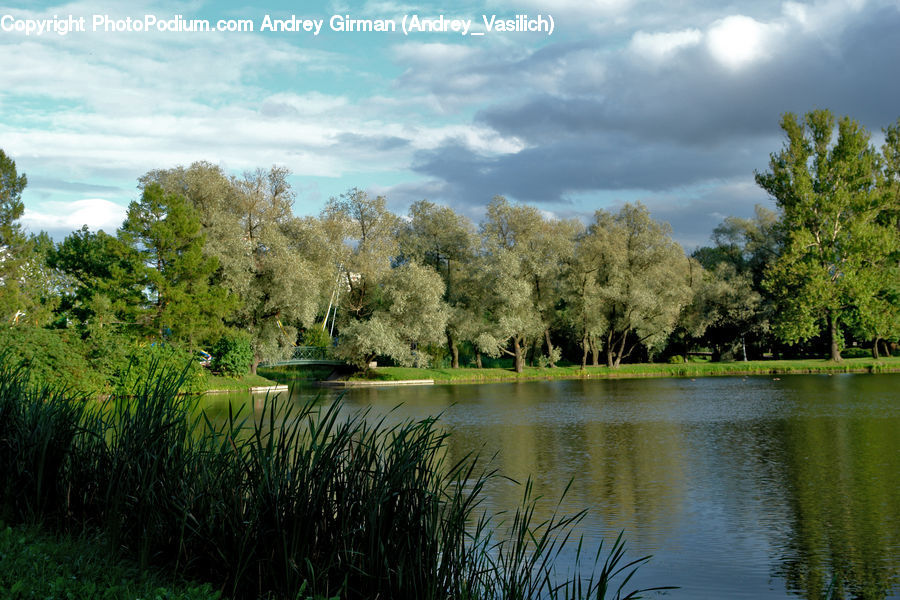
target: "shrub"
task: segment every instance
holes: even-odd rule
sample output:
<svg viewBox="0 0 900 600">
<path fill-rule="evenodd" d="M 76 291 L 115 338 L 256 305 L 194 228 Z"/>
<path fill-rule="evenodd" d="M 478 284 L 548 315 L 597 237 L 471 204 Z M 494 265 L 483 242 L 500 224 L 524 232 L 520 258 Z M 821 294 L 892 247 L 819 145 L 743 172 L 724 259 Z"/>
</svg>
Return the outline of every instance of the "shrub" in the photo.
<svg viewBox="0 0 900 600">
<path fill-rule="evenodd" d="M 858 347 L 850 347 L 852 348 L 847 348 L 841 351 L 841 358 L 868 358 L 872 356 L 872 351 L 869 349 Z"/>
<path fill-rule="evenodd" d="M 163 342 L 139 342 L 133 344 L 127 354 L 127 362 L 117 365 L 113 374 L 113 389 L 118 396 L 133 396 L 144 382 L 155 372 L 163 371 L 184 374 L 179 393 L 197 394 L 206 391 L 206 376 L 198 361 L 189 352 Z"/>
<path fill-rule="evenodd" d="M 332 339 L 328 332 L 323 329 L 319 323 L 303 331 L 303 345 L 317 347 L 327 349 L 332 347 Z"/>
<path fill-rule="evenodd" d="M 233 377 L 240 377 L 249 372 L 253 359 L 253 351 L 249 335 L 242 332 L 233 332 L 225 335 L 214 345 L 212 353 L 213 357 L 212 365 L 214 370 Z"/>
<path fill-rule="evenodd" d="M 21 324 L 13 326 L 0 326 L 0 348 L 6 349 L 10 354 L 8 359 L 25 367 L 35 385 L 47 385 L 57 387 L 68 387 L 86 393 L 98 393 L 104 386 L 105 378 L 93 368 L 84 356 L 85 348 L 80 338 L 73 332 L 66 330 L 52 330 Z"/>
</svg>

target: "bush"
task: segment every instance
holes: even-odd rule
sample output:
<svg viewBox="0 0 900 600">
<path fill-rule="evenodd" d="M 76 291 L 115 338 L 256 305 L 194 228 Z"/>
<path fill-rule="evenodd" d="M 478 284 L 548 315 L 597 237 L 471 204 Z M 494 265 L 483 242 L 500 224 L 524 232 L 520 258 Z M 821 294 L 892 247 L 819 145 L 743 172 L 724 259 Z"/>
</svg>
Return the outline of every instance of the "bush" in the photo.
<svg viewBox="0 0 900 600">
<path fill-rule="evenodd" d="M 176 373 L 183 373 L 183 379 L 179 390 L 181 393 L 196 394 L 203 393 L 206 389 L 206 376 L 198 361 L 188 352 L 171 345 L 160 342 L 142 342 L 134 343 L 127 354 L 127 361 L 115 366 L 113 376 L 113 387 L 116 395 L 135 396 L 142 382 L 146 381 L 153 372 L 166 371 Z"/>
<path fill-rule="evenodd" d="M 80 338 L 73 332 L 66 330 L 52 330 L 26 325 L 0 326 L 0 348 L 6 349 L 10 353 L 9 360 L 24 365 L 35 385 L 48 385 L 58 387 L 68 387 L 86 393 L 99 393 L 105 385 L 105 378 L 93 368 L 84 355 L 86 349 Z"/>
<path fill-rule="evenodd" d="M 852 348 L 847 348 L 841 351 L 841 358 L 868 358 L 872 356 L 872 351 L 869 349 L 858 347 L 850 347 Z"/>
<path fill-rule="evenodd" d="M 216 371 L 232 377 L 239 377 L 249 373 L 253 359 L 253 350 L 249 336 L 242 332 L 233 332 L 225 335 L 214 345 L 212 353 L 213 357 L 212 367 Z"/>
<path fill-rule="evenodd" d="M 673 355 L 668 358 L 668 363 L 671 364 L 682 364 L 686 361 L 684 361 L 684 357 L 681 355 Z"/>
<path fill-rule="evenodd" d="M 303 332 L 303 345 L 317 347 L 325 349 L 331 348 L 333 344 L 332 339 L 328 332 L 323 329 L 319 324 L 317 324 L 312 327 L 307 329 Z"/>
</svg>

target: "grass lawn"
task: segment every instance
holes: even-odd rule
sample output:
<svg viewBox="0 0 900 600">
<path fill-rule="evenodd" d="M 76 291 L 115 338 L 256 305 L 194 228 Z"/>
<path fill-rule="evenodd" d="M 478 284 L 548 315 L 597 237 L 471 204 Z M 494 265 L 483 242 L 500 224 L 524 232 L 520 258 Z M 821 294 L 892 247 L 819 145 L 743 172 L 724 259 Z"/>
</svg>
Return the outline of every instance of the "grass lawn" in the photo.
<svg viewBox="0 0 900 600">
<path fill-rule="evenodd" d="M 139 598 L 159 600 L 211 600 L 220 598 L 220 594 L 207 584 L 197 585 L 181 582 L 172 583 L 171 578 L 155 572 L 139 569 L 137 565 L 121 559 L 111 558 L 108 546 L 100 540 L 87 538 L 59 538 L 45 533 L 35 527 L 10 527 L 0 522 L 0 598 L 93 598 L 102 599 Z"/>
<path fill-rule="evenodd" d="M 278 385 L 278 383 L 260 375 L 255 375 L 247 374 L 240 378 L 233 378 L 225 376 L 220 376 L 207 373 L 207 385 L 206 389 L 209 391 L 245 391 L 253 387 Z"/>
<path fill-rule="evenodd" d="M 526 367 L 521 375 L 510 369 L 494 368 L 424 369 L 397 367 L 383 367 L 351 375 L 350 380 L 372 380 L 391 381 L 421 379 L 434 379 L 436 383 L 459 383 L 505 381 L 540 379 L 620 378 L 639 377 L 696 377 L 720 375 L 752 375 L 803 373 L 881 372 L 900 372 L 900 357 L 876 359 L 868 358 L 848 358 L 839 363 L 819 359 L 754 361 L 744 362 L 691 362 L 680 364 L 653 363 L 649 364 L 627 364 L 615 369 L 588 366 L 584 371 L 578 366 L 559 366 L 555 368 Z"/>
</svg>

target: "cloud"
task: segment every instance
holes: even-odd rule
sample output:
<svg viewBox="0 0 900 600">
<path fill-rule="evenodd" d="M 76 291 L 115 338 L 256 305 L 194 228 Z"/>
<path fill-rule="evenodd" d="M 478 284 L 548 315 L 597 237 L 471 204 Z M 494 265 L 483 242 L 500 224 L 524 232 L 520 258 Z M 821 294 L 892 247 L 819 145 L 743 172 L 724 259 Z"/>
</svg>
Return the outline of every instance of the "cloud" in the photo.
<svg viewBox="0 0 900 600">
<path fill-rule="evenodd" d="M 648 33 L 640 30 L 634 34 L 629 47 L 631 51 L 655 63 L 660 62 L 669 57 L 679 50 L 699 44 L 704 36 L 698 29 L 687 29 L 679 31 L 656 33 Z"/>
<path fill-rule="evenodd" d="M 73 231 L 87 225 L 92 231 L 103 230 L 111 234 L 121 225 L 125 218 L 127 211 L 125 207 L 111 201 L 99 198 L 88 198 L 69 202 L 47 202 L 42 205 L 40 210 L 26 209 L 21 219 L 22 225 L 31 232 L 47 231 L 54 239 L 61 239 Z"/>
<path fill-rule="evenodd" d="M 716 22 L 707 33 L 707 45 L 710 52 L 717 61 L 731 69 L 737 69 L 757 61 L 771 58 L 778 49 L 776 44 L 785 28 L 776 24 L 763 24 L 752 18 L 741 15 L 733 15 Z"/>
</svg>

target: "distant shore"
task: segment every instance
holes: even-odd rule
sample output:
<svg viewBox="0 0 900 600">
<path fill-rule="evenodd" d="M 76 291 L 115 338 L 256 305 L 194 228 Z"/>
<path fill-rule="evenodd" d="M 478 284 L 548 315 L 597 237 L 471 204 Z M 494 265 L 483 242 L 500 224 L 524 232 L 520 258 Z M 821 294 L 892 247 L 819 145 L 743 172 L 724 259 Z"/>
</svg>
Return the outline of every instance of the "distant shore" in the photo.
<svg viewBox="0 0 900 600">
<path fill-rule="evenodd" d="M 424 369 L 397 367 L 380 367 L 364 372 L 357 372 L 346 377 L 347 383 L 373 381 L 386 382 L 397 382 L 421 380 L 433 380 L 436 384 L 497 382 L 568 379 L 601 379 L 663 377 L 690 377 L 809 374 L 866 373 L 883 373 L 900 372 L 900 357 L 887 357 L 876 360 L 872 358 L 850 358 L 837 362 L 819 359 L 718 362 L 691 362 L 675 364 L 660 363 L 626 364 L 614 369 L 603 366 L 587 366 L 583 371 L 579 365 L 548 367 L 528 367 L 520 374 L 511 369 L 493 368 Z"/>
</svg>

